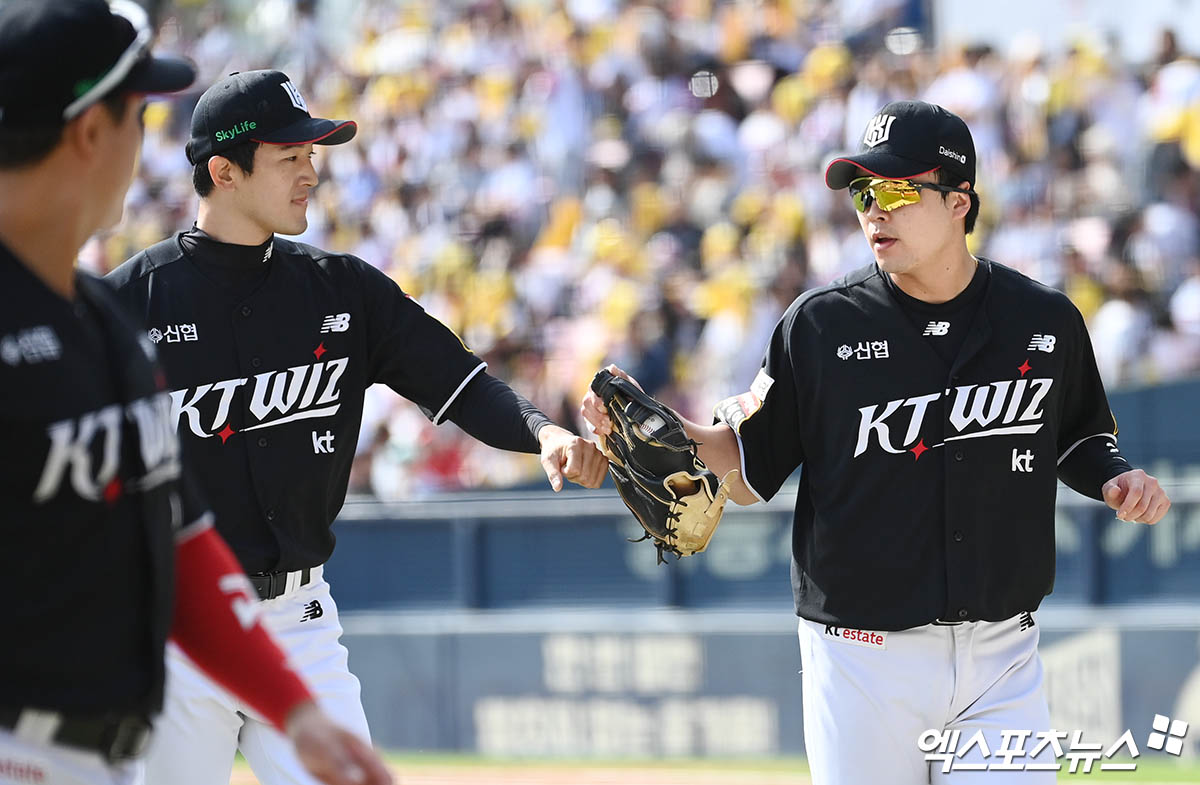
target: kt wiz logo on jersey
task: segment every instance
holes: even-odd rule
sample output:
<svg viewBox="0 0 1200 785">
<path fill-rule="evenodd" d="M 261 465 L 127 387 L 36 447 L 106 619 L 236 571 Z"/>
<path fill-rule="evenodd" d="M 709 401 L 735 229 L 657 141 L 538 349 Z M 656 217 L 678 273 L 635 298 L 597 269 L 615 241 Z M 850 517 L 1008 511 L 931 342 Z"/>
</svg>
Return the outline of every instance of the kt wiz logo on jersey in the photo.
<svg viewBox="0 0 1200 785">
<path fill-rule="evenodd" d="M 174 426 L 175 419 L 169 416 L 171 405 L 165 392 L 133 401 L 127 405 L 113 404 L 77 417 L 56 422 L 48 425 L 49 451 L 33 496 L 34 503 L 43 503 L 55 497 L 65 480 L 80 498 L 90 501 L 98 501 L 120 491 L 120 482 L 116 476 L 121 460 L 126 422 L 136 425 L 138 447 L 145 472 L 141 477 L 124 479 L 124 487 L 145 491 L 178 477 L 180 472 L 180 449 Z"/>
<path fill-rule="evenodd" d="M 1050 378 L 1022 378 L 979 385 L 960 386 L 922 395 L 861 407 L 854 458 L 863 454 L 875 443 L 887 453 L 896 454 L 907 452 L 918 442 L 929 405 L 944 397 L 950 398 L 949 424 L 954 433 L 945 437 L 945 442 L 995 436 L 1037 433 L 1044 426 L 1042 404 L 1055 382 Z"/>
<path fill-rule="evenodd" d="M 303 419 L 330 417 L 336 415 L 341 405 L 339 384 L 350 358 L 339 358 L 326 361 L 258 374 L 251 378 L 238 378 L 203 384 L 195 388 L 170 392 L 172 422 L 185 421 L 192 434 L 200 438 L 221 437 L 224 443 L 234 431 L 229 426 L 229 415 L 235 391 L 243 387 L 248 387 L 248 416 L 242 429 L 248 431 L 276 426 Z"/>
</svg>

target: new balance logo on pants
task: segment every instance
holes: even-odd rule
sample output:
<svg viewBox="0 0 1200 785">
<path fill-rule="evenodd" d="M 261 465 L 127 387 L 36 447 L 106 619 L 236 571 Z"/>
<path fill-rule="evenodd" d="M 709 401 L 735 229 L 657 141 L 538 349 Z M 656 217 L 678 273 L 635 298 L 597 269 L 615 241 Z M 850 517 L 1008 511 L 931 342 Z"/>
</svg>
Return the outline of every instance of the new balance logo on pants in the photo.
<svg viewBox="0 0 1200 785">
<path fill-rule="evenodd" d="M 1023 612 L 1019 617 L 1020 630 L 1023 631 L 1027 630 L 1035 626 L 1035 622 L 1030 612 Z"/>
<path fill-rule="evenodd" d="M 323 610 L 318 600 L 313 600 L 305 605 L 304 613 L 300 621 L 303 622 L 316 619 L 323 616 Z"/>
</svg>

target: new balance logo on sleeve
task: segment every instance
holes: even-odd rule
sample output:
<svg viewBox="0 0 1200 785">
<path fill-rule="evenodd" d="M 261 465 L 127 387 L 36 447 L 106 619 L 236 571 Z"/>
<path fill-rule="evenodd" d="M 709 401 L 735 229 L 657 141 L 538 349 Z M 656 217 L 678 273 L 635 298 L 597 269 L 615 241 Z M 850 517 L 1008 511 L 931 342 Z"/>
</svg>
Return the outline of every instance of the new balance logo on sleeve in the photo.
<svg viewBox="0 0 1200 785">
<path fill-rule="evenodd" d="M 351 317 L 349 313 L 340 313 L 326 316 L 322 322 L 321 333 L 326 333 L 335 332 L 339 333 L 347 331 Z"/>
<path fill-rule="evenodd" d="M 1056 342 L 1056 336 L 1048 334 L 1034 334 L 1027 348 L 1030 351 L 1040 351 L 1048 353 L 1053 353 Z"/>
</svg>

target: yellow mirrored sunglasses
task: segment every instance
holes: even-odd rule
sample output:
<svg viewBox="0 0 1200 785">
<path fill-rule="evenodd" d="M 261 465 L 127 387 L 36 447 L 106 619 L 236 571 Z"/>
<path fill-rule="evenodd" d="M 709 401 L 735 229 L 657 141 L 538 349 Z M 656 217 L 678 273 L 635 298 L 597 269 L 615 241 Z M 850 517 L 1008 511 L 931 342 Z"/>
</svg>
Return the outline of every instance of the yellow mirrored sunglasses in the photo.
<svg viewBox="0 0 1200 785">
<path fill-rule="evenodd" d="M 931 183 L 868 177 L 861 177 L 852 181 L 848 188 L 855 207 L 859 212 L 867 212 L 873 203 L 877 203 L 882 211 L 889 212 L 909 204 L 915 204 L 921 201 L 921 191 L 927 189 L 942 192 L 972 193 L 971 190 Z"/>
</svg>

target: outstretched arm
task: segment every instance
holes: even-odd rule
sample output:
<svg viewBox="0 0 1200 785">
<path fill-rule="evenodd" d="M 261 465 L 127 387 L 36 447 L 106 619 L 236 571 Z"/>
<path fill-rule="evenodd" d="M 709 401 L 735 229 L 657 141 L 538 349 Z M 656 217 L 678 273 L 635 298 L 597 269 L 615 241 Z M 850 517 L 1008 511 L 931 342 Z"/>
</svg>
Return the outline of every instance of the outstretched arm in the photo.
<svg viewBox="0 0 1200 785">
<path fill-rule="evenodd" d="M 588 488 L 597 488 L 603 482 L 607 468 L 607 461 L 594 443 L 575 435 L 555 424 L 534 405 L 502 381 L 485 373 L 479 373 L 453 402 L 445 416 L 471 436 L 497 449 L 540 454 L 541 464 L 554 491 L 562 490 L 564 478 Z"/>
</svg>

